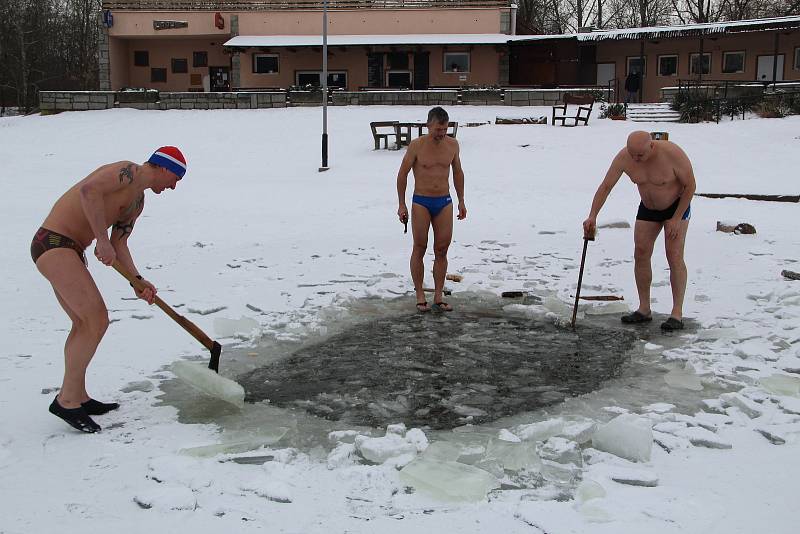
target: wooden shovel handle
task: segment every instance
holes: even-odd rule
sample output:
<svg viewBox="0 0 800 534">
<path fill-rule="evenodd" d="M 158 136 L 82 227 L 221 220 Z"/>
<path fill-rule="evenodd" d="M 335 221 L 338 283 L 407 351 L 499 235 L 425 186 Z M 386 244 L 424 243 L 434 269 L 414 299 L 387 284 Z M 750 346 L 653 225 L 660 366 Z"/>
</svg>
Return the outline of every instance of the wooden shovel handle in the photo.
<svg viewBox="0 0 800 534">
<path fill-rule="evenodd" d="M 207 336 L 203 331 L 192 322 L 176 312 L 158 296 L 155 296 L 154 303 L 205 347 L 212 351 L 214 347 L 214 341 Z M 132 286 L 140 292 L 147 287 L 137 278 L 129 272 L 116 260 L 112 264 L 113 268 L 129 281 Z"/>
</svg>

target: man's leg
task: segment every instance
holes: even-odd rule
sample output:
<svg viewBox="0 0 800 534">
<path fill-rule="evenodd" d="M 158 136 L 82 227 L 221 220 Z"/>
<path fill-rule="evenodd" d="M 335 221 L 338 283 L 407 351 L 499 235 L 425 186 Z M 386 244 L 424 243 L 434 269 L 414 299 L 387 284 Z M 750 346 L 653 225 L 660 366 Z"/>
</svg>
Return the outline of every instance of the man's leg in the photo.
<svg viewBox="0 0 800 534">
<path fill-rule="evenodd" d="M 687 269 L 684 260 L 684 248 L 689 222 L 688 220 L 680 220 L 680 233 L 673 239 L 665 239 L 666 256 L 670 269 L 670 280 L 673 299 L 673 306 L 670 316 L 678 320 L 682 320 L 682 309 L 685 293 L 687 281 Z"/>
<path fill-rule="evenodd" d="M 413 282 L 416 294 L 416 302 L 421 303 L 426 302 L 426 298 L 424 290 L 424 266 L 423 261 L 427 246 L 429 229 L 431 222 L 430 213 L 426 207 L 412 202 L 411 215 L 411 221 L 413 241 L 413 247 L 410 262 L 410 268 Z M 420 311 L 425 311 L 429 308 L 425 307 L 426 308 Z"/>
<path fill-rule="evenodd" d="M 658 222 L 636 220 L 634 230 L 634 243 L 635 247 L 634 254 L 634 270 L 635 278 L 639 300 L 639 306 L 637 311 L 644 316 L 651 316 L 650 301 L 650 290 L 652 279 L 651 259 L 655 241 L 661 231 L 663 224 Z"/>
<path fill-rule="evenodd" d="M 108 326 L 108 314 L 104 301 L 88 271 L 73 249 L 60 248 L 51 250 L 42 255 L 37 262 L 37 268 L 51 283 L 63 308 L 73 322 L 65 347 L 65 372 L 62 387 L 58 397 L 59 404 L 66 409 L 78 408 L 89 399 L 85 386 L 85 376 L 86 370 Z"/>
<path fill-rule="evenodd" d="M 448 263 L 447 258 L 447 253 L 452 240 L 453 222 L 453 204 L 451 203 L 440 211 L 432 221 L 434 237 L 434 249 L 435 259 L 433 268 L 434 286 L 435 291 L 433 303 L 441 303 L 443 300 L 443 292 Z"/>
</svg>

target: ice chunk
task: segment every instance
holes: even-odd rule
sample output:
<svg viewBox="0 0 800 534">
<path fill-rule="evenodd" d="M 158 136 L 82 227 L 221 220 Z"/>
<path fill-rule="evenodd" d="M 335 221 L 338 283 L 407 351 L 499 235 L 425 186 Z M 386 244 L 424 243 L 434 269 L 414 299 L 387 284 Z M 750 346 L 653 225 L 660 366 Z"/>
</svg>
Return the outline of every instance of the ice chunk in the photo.
<svg viewBox="0 0 800 534">
<path fill-rule="evenodd" d="M 582 466 L 582 455 L 580 447 L 576 442 L 560 437 L 551 437 L 539 447 L 538 451 L 541 458 L 553 461 L 558 463 L 565 464 L 571 463 L 577 466 Z"/>
<path fill-rule="evenodd" d="M 256 329 L 259 327 L 259 323 L 253 319 L 243 316 L 238 319 L 233 319 L 218 317 L 214 319 L 213 324 L 214 330 L 217 336 L 222 337 L 233 337 L 237 335 L 249 335 Z"/>
<path fill-rule="evenodd" d="M 584 479 L 579 485 L 575 492 L 575 498 L 580 503 L 584 503 L 592 499 L 602 498 L 606 496 L 606 492 L 602 485 L 595 481 L 590 479 Z"/>
<path fill-rule="evenodd" d="M 419 457 L 404 467 L 400 472 L 400 477 L 403 482 L 419 491 L 427 493 L 442 500 L 467 501 L 479 501 L 484 499 L 489 491 L 500 487 L 500 483 L 496 478 L 485 471 L 471 466 L 451 461 L 439 461 L 423 457 Z"/>
<path fill-rule="evenodd" d="M 423 457 L 430 460 L 443 461 L 457 461 L 462 452 L 459 446 L 447 441 L 435 441 L 426 448 L 422 456 Z"/>
<path fill-rule="evenodd" d="M 428 439 L 422 429 L 414 428 L 405 433 L 405 439 L 410 443 L 416 447 L 417 452 L 421 452 L 425 450 L 429 445 Z M 387 430 L 388 433 L 388 427 Z"/>
<path fill-rule="evenodd" d="M 697 332 L 697 339 L 706 341 L 713 340 L 731 340 L 736 338 L 738 334 L 735 328 L 710 328 L 706 329 L 702 329 Z"/>
<path fill-rule="evenodd" d="M 595 433 L 592 439 L 593 447 L 633 461 L 650 461 L 653 439 L 652 428 L 648 420 L 632 414 L 622 414 L 599 428 Z"/>
<path fill-rule="evenodd" d="M 666 413 L 671 411 L 676 408 L 674 404 L 666 403 L 655 403 L 641 407 L 644 412 L 652 412 L 660 414 Z"/>
<path fill-rule="evenodd" d="M 344 430 L 342 431 L 333 431 L 328 434 L 328 438 L 331 443 L 338 443 L 343 442 L 352 444 L 354 441 L 356 436 L 360 434 L 357 430 Z"/>
<path fill-rule="evenodd" d="M 764 413 L 758 404 L 738 393 L 726 393 L 719 396 L 721 400 L 726 406 L 738 408 L 750 418 L 755 418 L 759 417 Z"/>
<path fill-rule="evenodd" d="M 509 471 L 519 471 L 524 469 L 537 470 L 541 467 L 541 462 L 534 442 L 523 442 L 515 443 L 497 439 L 491 439 L 487 446 L 483 461 L 495 461 L 503 469 Z"/>
<path fill-rule="evenodd" d="M 609 512 L 602 506 L 600 501 L 591 501 L 580 506 L 580 513 L 587 522 L 592 523 L 605 523 L 613 521 L 613 518 Z"/>
<path fill-rule="evenodd" d="M 224 377 L 209 369 L 206 364 L 198 362 L 182 361 L 172 363 L 171 370 L 179 378 L 205 394 L 216 397 L 238 407 L 243 407 L 245 394 L 243 387 L 235 381 Z"/>
<path fill-rule="evenodd" d="M 736 346 L 733 352 L 733 354 L 745 360 L 748 359 L 758 359 L 763 358 L 763 355 L 770 350 L 765 346 L 763 342 L 759 342 L 750 340 L 752 341 L 746 341 Z"/>
<path fill-rule="evenodd" d="M 768 391 L 775 394 L 789 396 L 800 397 L 800 377 L 798 377 L 786 374 L 777 374 L 777 373 L 760 379 L 758 384 Z"/>
<path fill-rule="evenodd" d="M 800 415 L 800 399 L 789 397 L 783 397 L 779 399 L 779 406 L 785 411 L 792 414 Z"/>
<path fill-rule="evenodd" d="M 562 430 L 558 435 L 580 444 L 584 443 L 590 440 L 597 428 L 597 423 L 594 421 L 586 419 L 588 420 L 576 421 L 569 421 L 565 423 Z"/>
<path fill-rule="evenodd" d="M 573 308 L 557 298 L 553 296 L 549 296 L 544 299 L 542 304 L 546 309 L 555 314 L 562 317 L 571 317 Z"/>
<path fill-rule="evenodd" d="M 560 434 L 563 430 L 565 421 L 561 418 L 556 418 L 535 423 L 522 425 L 516 428 L 514 433 L 520 438 L 525 441 L 545 441 L 550 437 Z"/>
<path fill-rule="evenodd" d="M 333 450 L 328 454 L 327 461 L 327 468 L 331 470 L 355 463 L 356 449 L 354 444 L 343 442 L 339 442 Z"/>
<path fill-rule="evenodd" d="M 670 387 L 678 389 L 685 389 L 693 391 L 699 391 L 703 390 L 703 385 L 699 377 L 687 369 L 675 368 L 663 376 L 665 381 Z"/>
<path fill-rule="evenodd" d="M 616 467 L 611 471 L 610 476 L 611 480 L 621 484 L 646 487 L 657 487 L 659 479 L 657 475 L 653 472 L 649 470 L 637 469 L 628 469 Z"/>
<path fill-rule="evenodd" d="M 598 304 L 588 307 L 585 312 L 588 315 L 600 315 L 621 314 L 628 313 L 630 310 L 629 305 L 621 301 L 615 301 L 602 304 Z"/>
<path fill-rule="evenodd" d="M 710 448 L 723 449 L 728 449 L 732 448 L 732 444 L 720 438 L 714 433 L 702 428 L 696 427 L 691 427 L 678 430 L 679 431 L 674 432 L 675 435 L 689 440 L 692 445 Z"/>
<path fill-rule="evenodd" d="M 417 454 L 417 448 L 415 444 L 411 443 L 398 434 L 388 433 L 383 437 L 373 438 L 365 436 L 357 436 L 354 441 L 357 452 L 365 459 L 376 464 L 382 464 L 390 459 L 408 454 Z"/>
<path fill-rule="evenodd" d="M 265 432 L 261 432 L 257 435 L 216 444 L 181 449 L 179 453 L 189 456 L 200 457 L 211 457 L 220 454 L 236 454 L 254 450 L 277 443 L 285 436 L 289 429 L 285 427 L 276 427 Z"/>
<path fill-rule="evenodd" d="M 197 507 L 197 501 L 191 489 L 185 487 L 169 486 L 165 484 L 161 484 L 156 487 L 142 491 L 136 494 L 133 499 L 141 508 L 148 509 L 154 509 L 159 511 L 182 510 L 195 510 Z"/>
<path fill-rule="evenodd" d="M 508 430 L 506 429 L 501 429 L 498 435 L 498 439 L 505 441 L 516 443 L 520 442 L 521 440 L 520 438 Z"/>
</svg>

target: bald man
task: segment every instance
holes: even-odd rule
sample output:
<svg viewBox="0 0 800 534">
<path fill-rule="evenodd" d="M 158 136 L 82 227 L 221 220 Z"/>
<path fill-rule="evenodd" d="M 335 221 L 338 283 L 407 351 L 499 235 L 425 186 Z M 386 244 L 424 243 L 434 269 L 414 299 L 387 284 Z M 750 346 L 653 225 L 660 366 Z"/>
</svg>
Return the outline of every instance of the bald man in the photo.
<svg viewBox="0 0 800 534">
<path fill-rule="evenodd" d="M 650 302 L 650 289 L 652 280 L 651 257 L 656 239 L 664 228 L 665 238 L 665 251 L 670 270 L 670 280 L 673 298 L 673 304 L 669 319 L 661 324 L 662 331 L 671 331 L 683 329 L 683 303 L 687 280 L 687 271 L 684 261 L 684 246 L 691 213 L 690 203 L 695 191 L 695 179 L 691 163 L 682 149 L 672 142 L 652 140 L 649 132 L 635 131 L 628 136 L 627 145 L 615 156 L 605 177 L 594 196 L 589 216 L 583 223 L 585 237 L 593 235 L 596 229 L 596 219 L 609 194 L 624 172 L 638 188 L 641 199 L 637 214 L 634 232 L 634 243 L 635 277 L 639 299 L 638 310 L 621 318 L 623 323 L 646 323 L 652 321 Z"/>
</svg>

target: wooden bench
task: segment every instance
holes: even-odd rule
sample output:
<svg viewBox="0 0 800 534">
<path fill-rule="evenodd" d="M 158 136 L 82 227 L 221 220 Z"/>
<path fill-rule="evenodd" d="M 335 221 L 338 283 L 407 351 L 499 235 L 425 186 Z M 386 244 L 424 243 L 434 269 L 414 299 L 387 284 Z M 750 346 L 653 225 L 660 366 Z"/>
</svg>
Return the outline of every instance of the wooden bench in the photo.
<svg viewBox="0 0 800 534">
<path fill-rule="evenodd" d="M 577 126 L 579 121 L 588 126 L 588 121 L 591 113 L 594 101 L 594 97 L 587 95 L 580 96 L 565 94 L 562 105 L 556 105 L 552 107 L 552 125 L 556 125 L 556 121 L 560 121 L 562 126 Z M 569 105 L 578 105 L 575 115 L 567 115 Z M 566 124 L 565 120 L 573 120 L 575 124 L 569 125 Z M 560 110 L 561 114 L 556 117 L 556 110 Z"/>
<path fill-rule="evenodd" d="M 395 150 L 399 149 L 401 145 L 401 135 L 398 121 L 378 121 L 374 122 L 370 122 L 370 125 L 374 141 L 375 150 L 380 150 L 380 141 L 383 140 L 384 144 L 384 148 L 389 149 L 389 138 L 393 136 L 395 139 Z"/>
<path fill-rule="evenodd" d="M 399 136 L 399 141 L 402 146 L 407 146 L 411 141 L 413 128 L 417 130 L 417 137 L 425 135 L 424 131 L 427 131 L 427 123 L 423 122 L 402 122 L 398 124 Z M 453 138 L 457 138 L 458 122 L 450 121 L 448 124 L 448 130 L 447 135 Z"/>
</svg>

